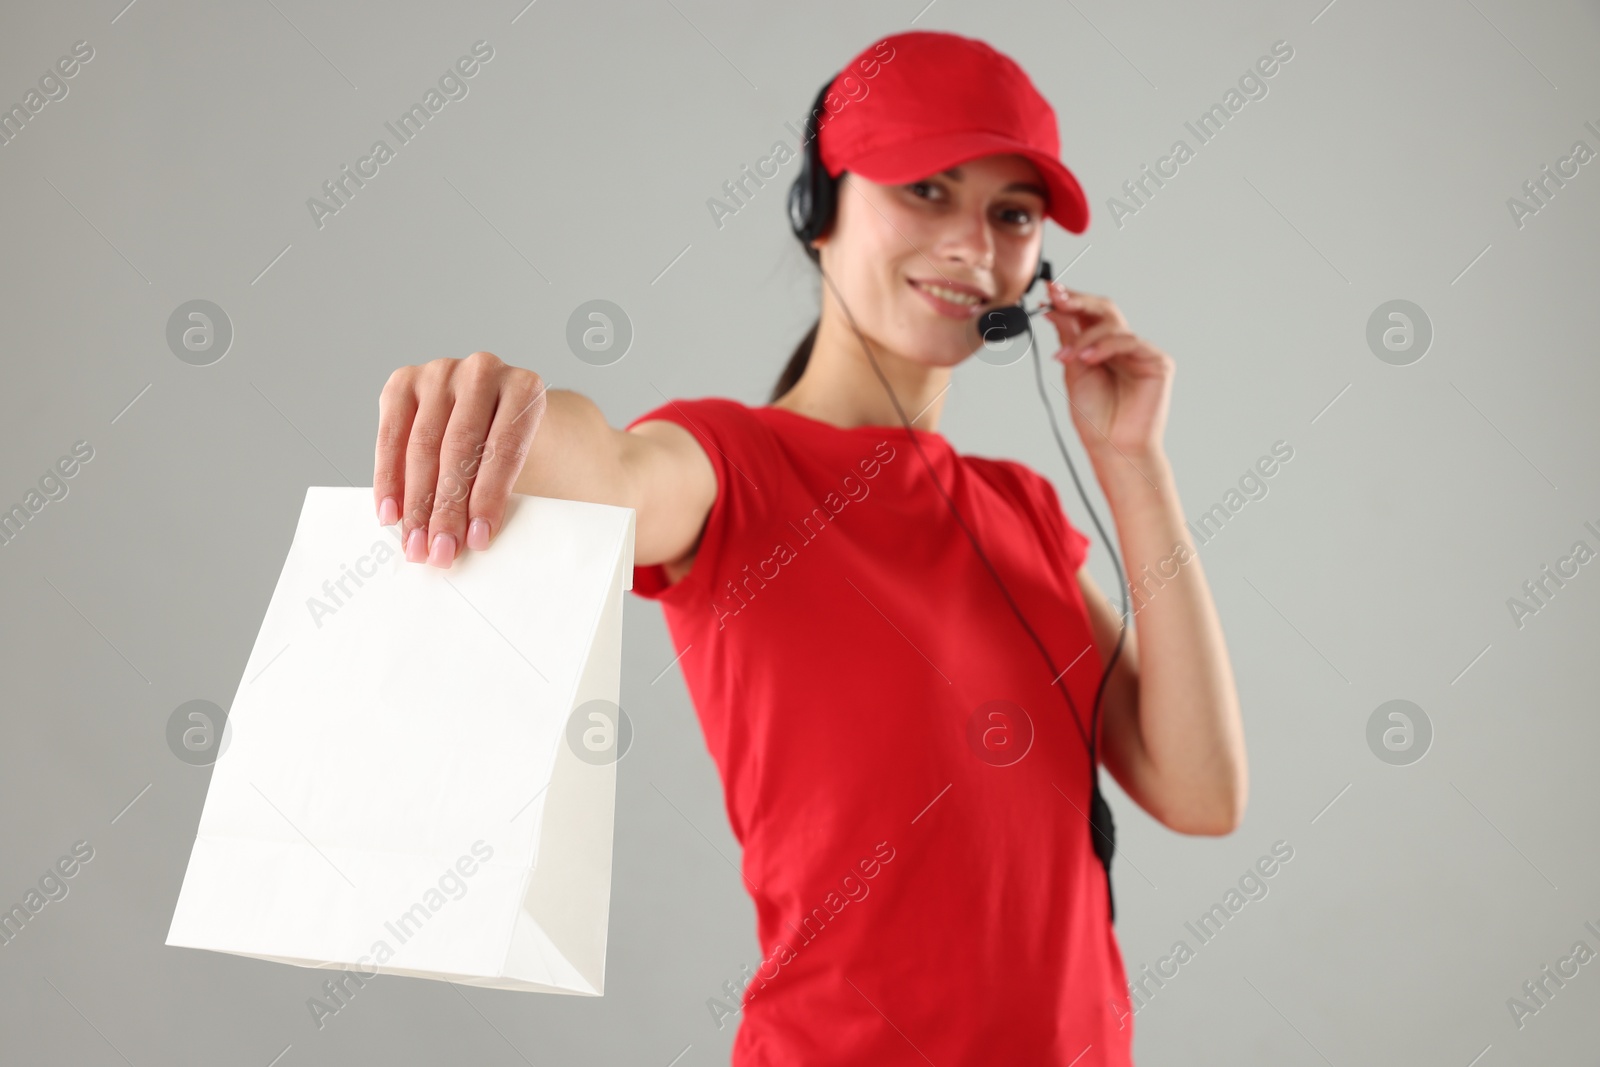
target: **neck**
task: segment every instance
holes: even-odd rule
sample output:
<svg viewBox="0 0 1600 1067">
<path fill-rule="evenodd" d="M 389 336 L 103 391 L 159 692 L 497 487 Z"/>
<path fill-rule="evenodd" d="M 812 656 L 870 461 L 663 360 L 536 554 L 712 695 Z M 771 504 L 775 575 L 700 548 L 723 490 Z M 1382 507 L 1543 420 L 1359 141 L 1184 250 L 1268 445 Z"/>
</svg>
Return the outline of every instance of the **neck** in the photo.
<svg viewBox="0 0 1600 1067">
<path fill-rule="evenodd" d="M 817 335 L 806 369 L 795 385 L 772 405 L 844 428 L 904 425 L 855 331 L 826 292 Z M 952 369 L 912 361 L 868 335 L 871 352 L 911 425 L 918 430 L 936 432 Z"/>
</svg>

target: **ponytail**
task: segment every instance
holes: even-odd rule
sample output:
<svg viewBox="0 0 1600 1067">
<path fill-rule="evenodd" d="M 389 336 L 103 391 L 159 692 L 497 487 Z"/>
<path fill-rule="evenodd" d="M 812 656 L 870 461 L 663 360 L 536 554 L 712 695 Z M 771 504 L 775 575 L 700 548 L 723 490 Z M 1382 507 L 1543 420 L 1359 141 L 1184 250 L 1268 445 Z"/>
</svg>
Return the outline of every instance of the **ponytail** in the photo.
<svg viewBox="0 0 1600 1067">
<path fill-rule="evenodd" d="M 813 323 L 794 350 L 772 390 L 769 403 L 774 402 L 792 389 L 804 372 L 808 364 L 820 322 Z"/>
<path fill-rule="evenodd" d="M 774 386 L 768 403 L 773 403 L 793 388 L 803 374 L 809 362 L 820 324 L 820 317 L 813 324 L 797 345 Z M 820 251 L 804 242 L 806 254 L 814 263 L 820 264 Z"/>
</svg>

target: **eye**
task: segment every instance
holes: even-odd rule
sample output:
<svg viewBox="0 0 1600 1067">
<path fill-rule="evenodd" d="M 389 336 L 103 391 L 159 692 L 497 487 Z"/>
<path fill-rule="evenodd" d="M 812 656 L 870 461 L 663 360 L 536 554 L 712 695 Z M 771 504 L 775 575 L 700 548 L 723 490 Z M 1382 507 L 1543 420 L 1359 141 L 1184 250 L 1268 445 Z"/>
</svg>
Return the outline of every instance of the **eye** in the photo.
<svg viewBox="0 0 1600 1067">
<path fill-rule="evenodd" d="M 906 184 L 905 188 L 915 197 L 936 202 L 946 198 L 945 190 L 939 185 L 929 180 L 920 180 Z"/>
<path fill-rule="evenodd" d="M 1020 228 L 1025 228 L 1037 220 L 1037 215 L 1031 208 L 1013 206 L 1000 208 L 998 213 L 1002 220 L 1008 224 Z"/>
</svg>

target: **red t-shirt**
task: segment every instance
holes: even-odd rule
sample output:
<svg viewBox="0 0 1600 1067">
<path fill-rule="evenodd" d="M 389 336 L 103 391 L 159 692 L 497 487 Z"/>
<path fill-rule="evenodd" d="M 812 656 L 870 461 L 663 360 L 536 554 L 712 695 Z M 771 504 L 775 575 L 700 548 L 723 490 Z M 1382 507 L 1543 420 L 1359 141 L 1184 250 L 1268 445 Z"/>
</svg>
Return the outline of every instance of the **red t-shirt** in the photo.
<svg viewBox="0 0 1600 1067">
<path fill-rule="evenodd" d="M 1088 752 L 1052 673 L 955 521 L 904 427 L 838 427 L 779 408 L 704 398 L 669 402 L 631 422 L 669 419 L 696 435 L 713 465 L 719 487 L 689 574 L 670 585 L 660 565 L 636 567 L 633 592 L 660 601 L 709 750 L 721 775 L 730 825 L 743 847 L 743 875 L 755 901 L 762 958 L 739 1003 L 718 989 L 706 1003 L 714 1017 L 738 1019 L 734 1067 L 1026 1064 L 1030 1067 L 1127 1067 L 1133 1023 L 1121 953 L 1109 920 L 1105 875 L 1090 843 Z M 1086 732 L 1102 667 L 1075 577 L 1090 542 L 1066 520 L 1051 482 L 1018 462 L 957 454 L 941 434 L 917 430 L 916 440 L 1066 680 Z"/>
</svg>

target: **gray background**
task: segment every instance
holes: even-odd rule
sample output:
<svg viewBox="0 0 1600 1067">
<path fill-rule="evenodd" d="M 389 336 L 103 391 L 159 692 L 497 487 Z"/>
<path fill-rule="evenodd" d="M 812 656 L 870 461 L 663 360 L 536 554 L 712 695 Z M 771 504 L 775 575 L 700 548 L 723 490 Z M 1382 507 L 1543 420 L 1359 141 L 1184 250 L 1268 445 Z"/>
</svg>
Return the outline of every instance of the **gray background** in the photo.
<svg viewBox="0 0 1600 1067">
<path fill-rule="evenodd" d="M 815 309 L 818 280 L 787 231 L 780 204 L 794 164 L 718 230 L 704 201 L 782 138 L 826 77 L 876 37 L 916 26 L 979 35 L 1020 61 L 1057 109 L 1066 159 L 1090 193 L 1095 222 L 1081 238 L 1051 228 L 1046 247 L 1070 285 L 1108 295 L 1178 366 L 1166 442 L 1190 518 L 1210 508 L 1280 439 L 1295 455 L 1202 552 L 1237 671 L 1253 775 L 1245 824 L 1224 840 L 1173 835 L 1108 786 L 1121 831 L 1117 930 L 1130 973 L 1155 960 L 1278 839 L 1295 858 L 1137 1014 L 1136 1057 L 1141 1064 L 1593 1064 L 1600 1030 L 1600 962 L 1591 963 L 1519 1031 L 1505 1001 L 1600 922 L 1594 686 L 1600 565 L 1590 564 L 1519 630 L 1505 601 L 1600 522 L 1596 474 L 1595 292 L 1600 162 L 1591 163 L 1519 230 L 1505 202 L 1600 120 L 1600 15 L 1593 3 L 1151 3 L 718 4 L 710 0 L 349 5 L 110 2 L 7 6 L 0 20 L 0 103 L 16 102 L 80 38 L 96 55 L 0 156 L 1 506 L 10 507 L 80 438 L 96 456 L 1 554 L 0 902 L 10 905 L 79 838 L 97 854 L 0 956 L 0 1060 L 47 1064 L 726 1063 L 735 1028 L 714 1026 L 704 1001 L 760 955 L 715 775 L 656 606 L 628 597 L 623 698 L 639 733 L 620 775 L 607 993 L 599 999 L 527 995 L 380 977 L 319 1032 L 304 1005 L 323 977 L 313 971 L 163 945 L 210 772 L 174 759 L 162 734 L 170 712 L 188 699 L 231 701 L 309 485 L 370 484 L 378 389 L 394 366 L 487 349 L 594 398 L 617 426 L 668 396 L 724 395 L 759 403 Z M 1094 530 L 1051 441 L 1026 361 L 998 368 L 971 359 L 958 370 L 941 429 L 964 451 L 1021 458 L 1054 479 L 1073 523 Z M 480 38 L 496 57 L 320 231 L 304 204 Z M 1106 202 L 1282 38 L 1295 57 L 1144 209 L 1117 228 Z M 563 340 L 571 310 L 595 297 L 620 303 L 637 331 L 630 353 L 611 367 L 585 366 Z M 200 297 L 222 306 L 236 329 L 231 352 L 208 368 L 181 363 L 163 339 L 173 309 Z M 1426 358 L 1402 368 L 1378 360 L 1364 340 L 1369 314 L 1397 297 L 1420 304 L 1436 331 Z M 1390 767 L 1368 750 L 1368 716 L 1396 697 L 1424 707 L 1436 733 L 1426 759 Z M 1103 589 L 1116 578 L 1098 540 L 1089 560 Z"/>
</svg>

